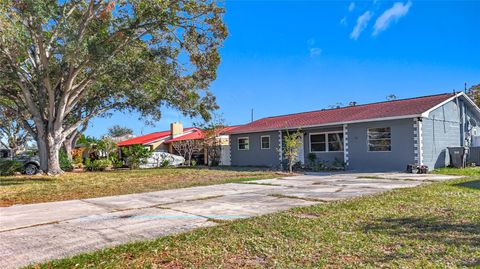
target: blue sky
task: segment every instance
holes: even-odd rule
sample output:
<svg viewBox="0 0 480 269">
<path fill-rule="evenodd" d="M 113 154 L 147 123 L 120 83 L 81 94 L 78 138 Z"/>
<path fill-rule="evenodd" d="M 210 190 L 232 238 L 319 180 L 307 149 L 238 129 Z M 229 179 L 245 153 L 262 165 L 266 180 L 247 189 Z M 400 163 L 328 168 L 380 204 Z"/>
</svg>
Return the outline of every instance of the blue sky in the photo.
<svg viewBox="0 0 480 269">
<path fill-rule="evenodd" d="M 242 124 L 250 122 L 250 111 L 254 108 L 254 119 L 263 117 L 326 108 L 339 102 L 346 103 L 353 101 L 364 103 L 383 101 L 387 95 L 394 94 L 399 98 L 404 98 L 462 90 L 465 82 L 469 85 L 480 83 L 480 1 L 269 1 L 226 1 L 227 12 L 225 18 L 230 34 L 221 51 L 222 61 L 218 71 L 218 78 L 210 87 L 221 107 L 219 111 L 228 124 Z M 163 118 L 154 126 L 147 126 L 134 114 L 113 113 L 113 117 L 94 119 L 86 133 L 95 136 L 102 136 L 111 125 L 118 124 L 132 128 L 137 135 L 168 129 L 171 121 L 181 121 L 188 125 L 197 120 L 182 117 L 177 111 L 165 110 Z"/>
</svg>

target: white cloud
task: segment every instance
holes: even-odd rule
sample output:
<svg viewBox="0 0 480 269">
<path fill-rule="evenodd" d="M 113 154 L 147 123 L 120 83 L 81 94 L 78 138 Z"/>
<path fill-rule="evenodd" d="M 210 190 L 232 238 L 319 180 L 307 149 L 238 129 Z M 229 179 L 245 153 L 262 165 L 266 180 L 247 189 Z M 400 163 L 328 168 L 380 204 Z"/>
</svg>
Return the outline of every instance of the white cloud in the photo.
<svg viewBox="0 0 480 269">
<path fill-rule="evenodd" d="M 411 0 L 405 4 L 398 2 L 394 3 L 392 7 L 388 9 L 379 17 L 377 19 L 375 23 L 374 28 L 373 35 L 375 36 L 377 35 L 388 28 L 392 22 L 396 22 L 397 21 L 408 13 L 412 4 Z"/>
<path fill-rule="evenodd" d="M 355 2 L 351 2 L 348 7 L 348 11 L 351 12 L 355 9 Z"/>
<path fill-rule="evenodd" d="M 315 45 L 316 42 L 315 38 L 311 37 L 313 38 L 309 38 L 307 41 L 307 43 L 310 47 L 311 46 Z"/>
<path fill-rule="evenodd" d="M 372 16 L 371 12 L 369 11 L 367 11 L 357 18 L 357 22 L 350 35 L 350 38 L 356 40 L 357 40 L 363 30 L 367 27 L 368 23 Z"/>
<path fill-rule="evenodd" d="M 320 55 L 322 51 L 320 48 L 314 47 L 309 49 L 310 55 L 310 57 L 315 57 Z"/>
<path fill-rule="evenodd" d="M 346 26 L 347 24 L 347 19 L 348 18 L 344 17 L 340 20 L 340 24 Z"/>
</svg>

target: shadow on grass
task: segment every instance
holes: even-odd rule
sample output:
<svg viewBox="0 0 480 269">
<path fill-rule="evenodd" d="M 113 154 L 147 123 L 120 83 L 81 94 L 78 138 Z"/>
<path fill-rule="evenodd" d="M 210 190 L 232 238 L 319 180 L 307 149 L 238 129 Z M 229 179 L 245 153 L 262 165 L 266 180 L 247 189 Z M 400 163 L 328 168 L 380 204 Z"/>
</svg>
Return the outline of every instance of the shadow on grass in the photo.
<svg viewBox="0 0 480 269">
<path fill-rule="evenodd" d="M 453 186 L 463 187 L 467 188 L 480 190 L 480 180 L 472 180 L 474 181 L 469 181 L 461 183 L 456 184 Z"/>
<path fill-rule="evenodd" d="M 480 223 L 466 220 L 461 223 L 456 223 L 450 222 L 446 219 L 438 218 L 405 217 L 407 218 L 386 218 L 378 219 L 376 223 L 367 225 L 364 228 L 365 232 L 371 232 L 378 233 L 394 237 L 392 241 L 399 243 L 404 240 L 420 240 L 429 242 L 428 244 L 453 246 L 457 248 L 463 248 L 465 247 L 475 249 L 480 247 Z M 411 259 L 416 258 L 411 254 L 400 253 L 396 251 L 380 258 L 385 262 L 400 259 Z M 442 257 L 449 254 L 441 250 L 446 248 L 438 248 L 428 255 L 432 257 Z M 476 266 L 480 265 L 480 259 L 473 259 L 466 261 L 462 261 L 461 266 Z"/>
<path fill-rule="evenodd" d="M 52 179 L 43 177 L 39 178 L 25 177 L 20 177 L 16 178 L 6 178 L 4 179 L 0 178 L 0 186 L 9 186 L 20 185 L 36 183 L 47 182 L 52 181 Z"/>
</svg>

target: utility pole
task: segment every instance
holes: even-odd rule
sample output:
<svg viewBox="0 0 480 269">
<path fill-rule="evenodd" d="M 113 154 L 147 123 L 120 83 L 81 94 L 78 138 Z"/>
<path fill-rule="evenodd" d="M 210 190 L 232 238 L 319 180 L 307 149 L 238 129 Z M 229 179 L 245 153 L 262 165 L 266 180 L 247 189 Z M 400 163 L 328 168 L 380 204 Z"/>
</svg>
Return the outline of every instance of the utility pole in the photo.
<svg viewBox="0 0 480 269">
<path fill-rule="evenodd" d="M 254 110 L 252 107 L 251 112 L 251 122 L 255 121 L 254 120 Z"/>
</svg>

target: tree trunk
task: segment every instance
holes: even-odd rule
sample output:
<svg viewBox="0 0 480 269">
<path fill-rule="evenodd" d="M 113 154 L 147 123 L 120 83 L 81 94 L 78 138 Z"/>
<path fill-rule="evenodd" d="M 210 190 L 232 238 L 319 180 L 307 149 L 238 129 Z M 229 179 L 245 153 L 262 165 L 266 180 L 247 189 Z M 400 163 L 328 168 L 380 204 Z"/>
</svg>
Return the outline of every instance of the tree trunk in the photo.
<svg viewBox="0 0 480 269">
<path fill-rule="evenodd" d="M 57 145 L 53 144 L 55 145 L 50 146 L 48 150 L 48 170 L 47 174 L 50 175 L 56 175 L 64 173 L 61 169 L 59 161 L 59 149 L 61 148 L 61 144 Z"/>
<path fill-rule="evenodd" d="M 14 159 L 17 155 L 18 150 L 17 147 L 13 146 L 15 147 L 11 147 L 11 158 L 12 158 Z"/>
<path fill-rule="evenodd" d="M 72 138 L 68 139 L 66 139 L 63 143 L 63 148 L 65 152 L 68 159 L 68 160 L 72 161 L 73 160 L 72 153 L 72 149 L 74 145 L 73 144 L 74 142 Z"/>
<path fill-rule="evenodd" d="M 39 153 L 40 165 L 40 170 L 45 173 L 49 175 L 55 175 L 62 174 L 63 172 L 60 167 L 59 158 L 59 151 L 64 141 L 60 136 L 54 136 L 50 134 L 42 135 L 44 132 L 39 130 L 39 134 L 36 138 Z"/>
<path fill-rule="evenodd" d="M 48 149 L 47 142 L 43 139 L 41 137 L 37 137 L 36 140 L 37 141 L 38 153 L 40 161 L 40 170 L 45 173 L 48 172 Z"/>
</svg>

